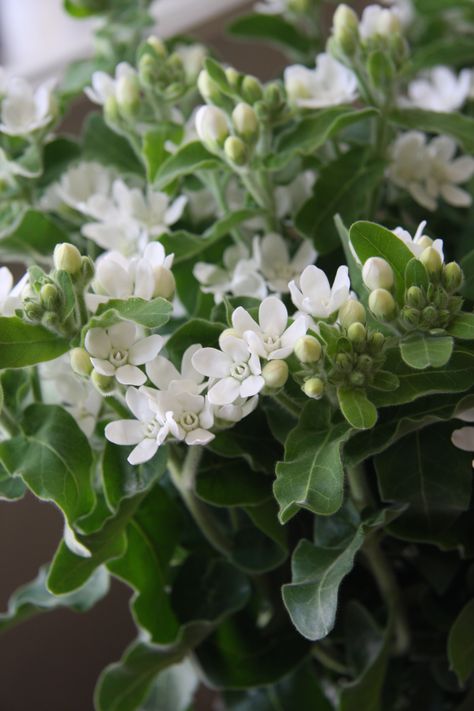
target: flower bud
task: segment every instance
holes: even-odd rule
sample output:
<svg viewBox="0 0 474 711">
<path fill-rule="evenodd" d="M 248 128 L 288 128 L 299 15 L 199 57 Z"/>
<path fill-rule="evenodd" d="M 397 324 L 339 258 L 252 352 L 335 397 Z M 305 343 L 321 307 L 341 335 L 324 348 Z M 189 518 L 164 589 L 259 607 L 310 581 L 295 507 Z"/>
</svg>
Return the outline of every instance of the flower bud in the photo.
<svg viewBox="0 0 474 711">
<path fill-rule="evenodd" d="M 380 353 L 384 347 L 385 341 L 385 337 L 382 333 L 378 331 L 374 331 L 369 335 L 368 340 L 368 344 L 369 352 L 374 355 Z"/>
<path fill-rule="evenodd" d="M 40 292 L 40 297 L 41 303 L 47 311 L 55 311 L 58 307 L 60 303 L 61 299 L 59 290 L 55 284 L 50 283 L 42 286 Z"/>
<path fill-rule="evenodd" d="M 380 288 L 390 290 L 394 283 L 394 275 L 391 267 L 386 260 L 378 257 L 371 257 L 364 263 L 362 271 L 362 277 L 365 284 L 371 291 Z"/>
<path fill-rule="evenodd" d="M 429 237 L 426 235 L 422 235 L 420 239 L 418 240 L 417 244 L 421 249 L 425 249 L 433 245 L 433 240 Z"/>
<path fill-rule="evenodd" d="M 350 341 L 354 343 L 362 343 L 366 341 L 367 335 L 367 331 L 364 325 L 359 322 L 355 322 L 350 325 L 347 331 L 347 335 Z"/>
<path fill-rule="evenodd" d="M 235 108 L 232 114 L 232 119 L 236 132 L 243 138 L 247 140 L 255 140 L 259 131 L 259 123 L 254 109 L 248 104 L 244 102 L 240 102 Z"/>
<path fill-rule="evenodd" d="M 138 63 L 138 72 L 139 78 L 142 84 L 149 87 L 155 85 L 159 71 L 159 60 L 149 52 L 141 56 Z"/>
<path fill-rule="evenodd" d="M 241 75 L 238 71 L 231 67 L 228 67 L 225 71 L 226 78 L 229 85 L 234 89 L 238 89 L 241 79 Z"/>
<path fill-rule="evenodd" d="M 351 385 L 358 387 L 363 386 L 365 383 L 365 374 L 359 371 L 355 371 L 350 374 L 350 381 Z"/>
<path fill-rule="evenodd" d="M 359 323 L 364 324 L 366 320 L 366 310 L 362 303 L 352 298 L 346 301 L 341 307 L 338 314 L 338 319 L 341 325 L 346 329 L 355 323 Z"/>
<path fill-rule="evenodd" d="M 107 98 L 105 102 L 104 109 L 104 116 L 107 122 L 112 124 L 116 124 L 120 119 L 119 109 L 117 100 L 114 94 L 110 94 Z"/>
<path fill-rule="evenodd" d="M 126 117 L 133 117 L 136 113 L 140 103 L 140 88 L 138 78 L 134 75 L 127 75 L 129 74 L 119 77 L 116 86 L 116 98 L 119 109 Z"/>
<path fill-rule="evenodd" d="M 392 83 L 396 70 L 390 58 L 384 51 L 378 49 L 370 53 L 367 63 L 367 70 L 370 81 L 373 87 L 382 91 L 386 91 L 386 88 Z"/>
<path fill-rule="evenodd" d="M 314 337 L 309 335 L 305 335 L 297 340 L 294 347 L 294 352 L 299 361 L 303 363 L 314 363 L 320 360 L 322 349 L 320 342 Z"/>
<path fill-rule="evenodd" d="M 302 388 L 303 392 L 309 397 L 315 399 L 319 399 L 323 396 L 325 388 L 324 382 L 318 377 L 313 377 L 307 380 L 306 380 Z"/>
<path fill-rule="evenodd" d="M 230 136 L 225 140 L 224 149 L 226 155 L 229 160 L 239 166 L 244 165 L 247 161 L 247 149 L 245 143 L 239 138 L 234 136 Z"/>
<path fill-rule="evenodd" d="M 266 103 L 271 109 L 275 109 L 280 107 L 284 102 L 284 97 L 282 89 L 278 82 L 271 82 L 265 87 L 264 94 L 264 98 Z"/>
<path fill-rule="evenodd" d="M 33 301 L 29 301 L 25 303 L 24 302 L 23 307 L 25 315 L 28 320 L 36 322 L 41 320 L 44 314 L 44 310 L 41 304 L 37 302 Z"/>
<path fill-rule="evenodd" d="M 55 246 L 53 258 L 55 269 L 65 271 L 72 275 L 76 275 L 80 272 L 82 263 L 81 255 L 77 247 L 69 243 L 62 243 Z"/>
<path fill-rule="evenodd" d="M 77 374 L 83 376 L 88 376 L 92 373 L 93 368 L 90 357 L 86 350 L 83 348 L 73 348 L 69 354 L 70 358 L 70 362 L 72 370 Z"/>
<path fill-rule="evenodd" d="M 400 318 L 404 326 L 410 329 L 417 328 L 420 322 L 420 313 L 419 309 L 410 307 L 404 307 L 401 311 Z"/>
<path fill-rule="evenodd" d="M 333 35 L 336 42 L 342 53 L 350 57 L 354 55 L 357 49 L 359 42 L 358 18 L 355 12 L 350 7 L 345 4 L 341 4 L 337 8 L 334 14 L 333 21 Z"/>
<path fill-rule="evenodd" d="M 397 311 L 396 303 L 391 293 L 385 289 L 379 288 L 371 292 L 368 302 L 370 310 L 376 318 L 383 320 L 392 320 L 396 315 L 396 309 Z"/>
<path fill-rule="evenodd" d="M 262 86 L 258 79 L 250 75 L 246 75 L 242 81 L 241 92 L 244 100 L 251 104 L 253 104 L 259 100 L 263 97 L 263 91 Z"/>
<path fill-rule="evenodd" d="M 335 358 L 335 362 L 337 369 L 344 372 L 348 372 L 352 369 L 353 365 L 353 361 L 351 357 L 348 353 L 338 353 Z"/>
<path fill-rule="evenodd" d="M 205 101 L 217 101 L 221 98 L 221 94 L 219 89 L 217 85 L 211 78 L 207 70 L 203 69 L 199 74 L 197 82 L 197 86 L 199 91 L 201 95 Z"/>
<path fill-rule="evenodd" d="M 438 310 L 433 306 L 429 305 L 422 310 L 421 317 L 421 321 L 423 326 L 429 328 L 433 326 L 437 323 L 438 317 Z"/>
<path fill-rule="evenodd" d="M 99 373 L 95 370 L 93 370 L 91 376 L 91 380 L 94 385 L 99 392 L 104 396 L 110 395 L 114 392 L 115 388 L 115 379 L 112 377 L 103 375 Z"/>
<path fill-rule="evenodd" d="M 435 248 L 431 247 L 427 247 L 421 254 L 419 259 L 423 263 L 427 270 L 429 274 L 434 275 L 438 274 L 441 270 L 443 264 L 442 259 L 439 253 Z"/>
<path fill-rule="evenodd" d="M 95 268 L 93 260 L 88 256 L 81 256 L 81 276 L 84 284 L 89 283 L 94 276 L 95 272 Z"/>
<path fill-rule="evenodd" d="M 273 389 L 278 389 L 284 386 L 287 381 L 289 372 L 287 363 L 282 360 L 271 360 L 262 368 L 262 376 L 267 387 Z"/>
<path fill-rule="evenodd" d="M 222 146 L 229 134 L 227 118 L 224 112 L 219 108 L 212 106 L 203 106 L 197 111 L 195 120 L 197 133 L 200 139 L 211 147 Z"/>
<path fill-rule="evenodd" d="M 373 367 L 373 359 L 369 355 L 363 354 L 359 356 L 357 363 L 357 367 L 362 373 L 366 374 L 371 372 Z"/>
<path fill-rule="evenodd" d="M 426 304 L 426 299 L 420 287 L 416 286 L 411 286 L 406 293 L 406 304 L 411 307 L 417 309 L 423 308 Z"/>
<path fill-rule="evenodd" d="M 444 266 L 442 276 L 442 282 L 446 289 L 450 292 L 454 292 L 459 290 L 462 285 L 463 281 L 463 273 L 461 268 L 457 262 L 451 262 Z"/>
<path fill-rule="evenodd" d="M 152 35 L 147 38 L 146 42 L 154 51 L 159 57 L 165 58 L 167 55 L 167 50 L 165 45 L 161 39 L 154 35 Z"/>
<path fill-rule="evenodd" d="M 174 276 L 170 269 L 160 265 L 160 266 L 155 267 L 154 271 L 155 283 L 155 288 L 153 294 L 154 297 L 161 297 L 169 300 L 173 297 L 176 288 L 176 284 Z"/>
</svg>

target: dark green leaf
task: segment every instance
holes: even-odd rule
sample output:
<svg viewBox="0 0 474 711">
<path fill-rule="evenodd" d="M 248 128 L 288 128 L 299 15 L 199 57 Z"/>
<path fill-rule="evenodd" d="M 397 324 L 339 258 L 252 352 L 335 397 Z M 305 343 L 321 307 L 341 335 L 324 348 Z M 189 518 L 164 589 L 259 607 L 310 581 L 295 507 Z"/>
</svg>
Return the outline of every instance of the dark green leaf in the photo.
<svg viewBox="0 0 474 711">
<path fill-rule="evenodd" d="M 67 241 L 67 235 L 51 217 L 44 213 L 29 208 L 22 215 L 20 220 L 13 222 L 10 229 L 2 230 L 0 245 L 2 251 L 10 257 L 16 257 L 30 261 L 42 261 L 46 258 L 50 258 L 56 244 Z"/>
<path fill-rule="evenodd" d="M 150 461 L 138 466 L 131 466 L 127 460 L 127 453 L 123 447 L 117 446 L 106 441 L 102 461 L 102 475 L 105 495 L 109 506 L 115 512 L 124 498 L 130 498 L 148 491 L 161 477 L 166 470 L 167 460 L 167 452 L 165 446 L 160 447 L 155 457 Z"/>
<path fill-rule="evenodd" d="M 107 166 L 112 165 L 126 173 L 134 173 L 143 174 L 144 168 L 126 139 L 116 133 L 107 126 L 101 115 L 97 113 L 93 113 L 86 120 L 82 138 L 83 146 L 83 155 L 85 159 L 95 160 Z"/>
<path fill-rule="evenodd" d="M 0 317 L 0 369 L 13 368 L 21 368 L 57 358 L 69 349 L 69 342 L 39 325 L 28 324 L 16 317 Z"/>
<path fill-rule="evenodd" d="M 473 633 L 474 625 L 474 599 L 471 599 L 464 607 L 454 622 L 449 634 L 448 641 L 448 655 L 451 669 L 456 673 L 461 684 L 465 683 L 474 669 L 474 637 Z"/>
<path fill-rule="evenodd" d="M 453 320 L 447 330 L 450 335 L 461 340 L 474 340 L 474 313 L 461 313 Z"/>
<path fill-rule="evenodd" d="M 271 497 L 271 482 L 269 478 L 251 470 L 243 460 L 225 460 L 207 457 L 199 470 L 196 482 L 196 492 L 199 497 L 212 505 L 225 507 L 242 506 L 255 506 L 262 503 Z"/>
<path fill-rule="evenodd" d="M 164 145 L 170 140 L 177 144 L 181 141 L 183 132 L 183 127 L 177 124 L 163 122 L 161 125 L 156 128 L 146 132 L 143 138 L 143 143 L 142 150 L 147 172 L 147 179 L 149 183 L 153 183 L 157 172 L 162 164 L 169 156 L 169 154 Z"/>
<path fill-rule="evenodd" d="M 422 262 L 415 258 L 413 258 L 408 263 L 405 270 L 405 284 L 406 290 L 412 286 L 416 286 L 427 289 L 429 284 L 429 278 L 425 267 Z"/>
<path fill-rule="evenodd" d="M 406 364 L 418 370 L 423 370 L 429 367 L 437 368 L 446 365 L 449 361 L 453 350 L 454 342 L 450 336 L 433 336 L 423 333 L 415 333 L 400 341 L 400 350 L 402 357 Z"/>
<path fill-rule="evenodd" d="M 202 346 L 217 347 L 218 343 L 218 339 L 224 327 L 222 324 L 208 322 L 202 319 L 192 319 L 176 330 L 166 344 L 167 353 L 176 366 L 180 367 L 182 357 L 187 348 L 193 344 L 200 343 Z"/>
<path fill-rule="evenodd" d="M 338 400 L 342 413 L 350 425 L 356 429 L 362 430 L 374 427 L 377 421 L 377 411 L 373 403 L 369 401 L 364 390 L 345 387 L 340 387 L 337 392 Z"/>
<path fill-rule="evenodd" d="M 199 680 L 196 672 L 193 666 L 189 660 L 185 660 L 166 669 L 160 673 L 154 683 L 151 691 L 144 704 L 140 706 L 140 711 L 190 711 L 191 705 L 196 688 L 199 684 Z"/>
</svg>

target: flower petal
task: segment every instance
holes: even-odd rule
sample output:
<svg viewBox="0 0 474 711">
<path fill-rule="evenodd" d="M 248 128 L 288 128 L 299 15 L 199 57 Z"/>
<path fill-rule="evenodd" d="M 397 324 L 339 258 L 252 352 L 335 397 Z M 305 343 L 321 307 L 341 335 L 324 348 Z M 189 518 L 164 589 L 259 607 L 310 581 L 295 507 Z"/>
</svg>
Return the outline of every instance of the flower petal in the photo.
<svg viewBox="0 0 474 711">
<path fill-rule="evenodd" d="M 159 445 L 157 440 L 149 438 L 145 438 L 132 451 L 128 458 L 128 462 L 133 465 L 141 464 L 151 459 L 157 452 Z"/>
<path fill-rule="evenodd" d="M 238 398 L 240 393 L 240 382 L 234 378 L 230 377 L 225 377 L 219 381 L 208 390 L 208 399 L 211 404 L 216 405 L 225 405 L 230 404 Z"/>
<path fill-rule="evenodd" d="M 119 367 L 116 371 L 115 376 L 118 382 L 125 385 L 132 385 L 137 386 L 144 385 L 146 381 L 146 375 L 137 366 L 127 364 Z"/>
<path fill-rule="evenodd" d="M 259 320 L 262 331 L 266 334 L 275 338 L 280 337 L 286 328 L 288 320 L 288 315 L 287 310 L 283 302 L 277 296 L 269 296 L 261 302 L 259 309 Z"/>
<path fill-rule="evenodd" d="M 198 350 L 192 357 L 192 365 L 198 372 L 209 377 L 224 378 L 228 376 L 230 367 L 232 364 L 232 359 L 225 353 L 217 349 L 208 347 Z"/>
<path fill-rule="evenodd" d="M 205 445 L 211 441 L 215 438 L 215 434 L 200 428 L 199 428 L 187 433 L 185 439 L 186 444 L 191 445 Z"/>
<path fill-rule="evenodd" d="M 144 427 L 142 423 L 136 420 L 129 419 L 131 420 L 120 420 L 112 422 L 106 425 L 105 430 L 105 435 L 108 441 L 120 445 L 132 445 L 136 444 L 142 440 L 144 435 Z"/>
<path fill-rule="evenodd" d="M 116 369 L 108 360 L 95 358 L 91 358 L 91 362 L 95 370 L 102 375 L 111 377 L 115 375 Z"/>
<path fill-rule="evenodd" d="M 130 321 L 123 321 L 113 325 L 108 329 L 108 333 L 112 346 L 119 349 L 129 349 L 135 341 L 137 330 L 136 325 Z"/>
<path fill-rule="evenodd" d="M 158 335 L 151 335 L 140 340 L 133 344 L 129 351 L 129 362 L 134 365 L 141 365 L 150 361 L 157 356 L 163 345 L 164 341 L 163 337 Z"/>
<path fill-rule="evenodd" d="M 452 442 L 456 447 L 465 451 L 474 451 L 474 427 L 462 427 L 462 428 L 455 430 L 452 434 L 451 438 Z"/>
<path fill-rule="evenodd" d="M 106 331 L 101 328 L 91 328 L 87 333 L 85 339 L 85 347 L 89 354 L 97 358 L 107 359 L 111 348 L 111 341 Z"/>
<path fill-rule="evenodd" d="M 261 391 L 265 384 L 263 377 L 259 375 L 251 375 L 242 382 L 240 388 L 240 396 L 244 398 L 251 397 L 255 395 Z"/>
<path fill-rule="evenodd" d="M 157 387 L 161 390 L 166 390 L 172 381 L 180 379 L 180 374 L 172 363 L 164 357 L 158 355 L 152 360 L 146 363 L 146 372 L 148 377 L 153 383 Z"/>
</svg>

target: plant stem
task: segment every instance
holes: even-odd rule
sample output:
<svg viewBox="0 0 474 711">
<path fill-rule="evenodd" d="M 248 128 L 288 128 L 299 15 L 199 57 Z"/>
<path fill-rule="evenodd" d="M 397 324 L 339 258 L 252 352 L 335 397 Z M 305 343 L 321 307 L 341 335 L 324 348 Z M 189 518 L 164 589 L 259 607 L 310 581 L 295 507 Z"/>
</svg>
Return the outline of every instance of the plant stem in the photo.
<svg viewBox="0 0 474 711">
<path fill-rule="evenodd" d="M 299 404 L 294 402 L 284 391 L 279 392 L 279 393 L 272 396 L 275 401 L 285 410 L 296 418 L 299 419 L 301 412 L 301 408 Z"/>
<path fill-rule="evenodd" d="M 191 515 L 207 540 L 216 550 L 226 556 L 230 553 L 232 545 L 220 525 L 206 505 L 195 496 L 194 489 L 195 478 L 203 450 L 201 446 L 190 446 L 181 468 L 177 459 L 172 453 L 168 460 L 169 469 L 173 483 L 180 494 Z"/>
<path fill-rule="evenodd" d="M 9 437 L 13 437 L 19 435 L 21 431 L 21 429 L 9 411 L 4 407 L 3 408 L 0 414 L 0 427 Z"/>
<path fill-rule="evenodd" d="M 398 656 L 407 653 L 410 643 L 410 631 L 403 603 L 400 589 L 396 578 L 381 548 L 376 534 L 371 534 L 366 539 L 362 549 L 378 588 L 381 596 L 386 602 L 393 615 L 395 640 L 394 651 Z M 359 512 L 374 505 L 373 497 L 369 489 L 363 465 L 346 469 L 352 498 Z"/>
<path fill-rule="evenodd" d="M 321 644 L 317 643 L 311 647 L 311 655 L 325 667 L 339 674 L 350 676 L 350 672 L 347 667 L 336 659 L 323 648 Z"/>
</svg>

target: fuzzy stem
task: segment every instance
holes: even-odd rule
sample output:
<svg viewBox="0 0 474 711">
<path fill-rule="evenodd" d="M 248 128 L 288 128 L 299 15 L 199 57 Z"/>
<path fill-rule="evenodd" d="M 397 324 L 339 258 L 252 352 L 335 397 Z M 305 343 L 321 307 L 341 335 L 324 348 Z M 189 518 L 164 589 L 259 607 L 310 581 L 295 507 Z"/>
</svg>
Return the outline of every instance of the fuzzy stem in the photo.
<svg viewBox="0 0 474 711">
<path fill-rule="evenodd" d="M 282 391 L 277 394 L 273 395 L 272 394 L 272 398 L 285 410 L 290 414 L 296 418 L 299 419 L 301 413 L 301 409 L 300 405 L 296 403 L 283 391 Z"/>
</svg>

